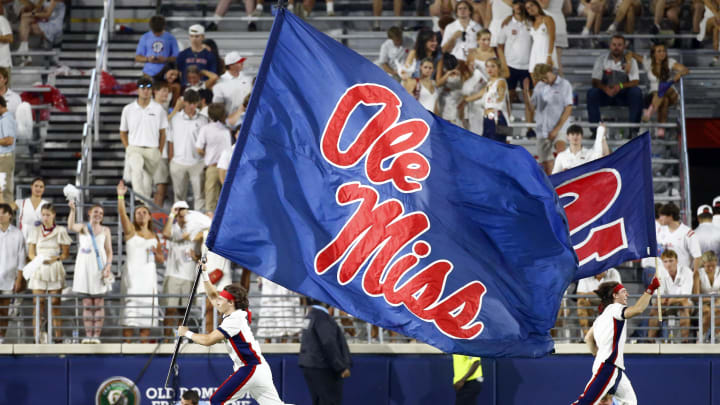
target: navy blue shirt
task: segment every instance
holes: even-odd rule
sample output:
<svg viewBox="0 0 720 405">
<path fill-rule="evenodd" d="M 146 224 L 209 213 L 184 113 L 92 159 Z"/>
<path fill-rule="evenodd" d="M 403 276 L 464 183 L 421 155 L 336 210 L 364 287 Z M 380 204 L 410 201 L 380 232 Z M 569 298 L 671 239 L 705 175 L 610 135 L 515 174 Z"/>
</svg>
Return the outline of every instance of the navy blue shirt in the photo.
<svg viewBox="0 0 720 405">
<path fill-rule="evenodd" d="M 179 53 L 176 60 L 178 68 L 182 76 L 182 82 L 183 86 L 187 85 L 186 71 L 188 67 L 193 65 L 197 66 L 199 70 L 207 70 L 217 74 L 217 61 L 214 54 L 210 51 L 204 48 L 199 52 L 194 52 L 190 46 Z M 204 80 L 207 78 L 203 77 L 200 79 Z"/>
</svg>

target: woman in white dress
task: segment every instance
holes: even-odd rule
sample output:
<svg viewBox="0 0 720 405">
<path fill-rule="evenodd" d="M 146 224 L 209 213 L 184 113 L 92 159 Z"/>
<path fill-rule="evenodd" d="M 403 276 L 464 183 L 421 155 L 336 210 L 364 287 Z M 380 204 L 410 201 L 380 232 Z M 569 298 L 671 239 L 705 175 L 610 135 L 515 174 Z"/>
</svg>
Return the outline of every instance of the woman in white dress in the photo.
<svg viewBox="0 0 720 405">
<path fill-rule="evenodd" d="M 510 0 L 489 0 L 491 3 L 491 21 L 488 28 L 491 33 L 491 41 L 490 46 L 495 47 L 498 45 L 497 39 L 498 39 L 502 26 L 504 20 L 513 15 L 513 2 Z"/>
<path fill-rule="evenodd" d="M 22 232 L 27 242 L 30 233 L 33 228 L 41 224 L 41 207 L 49 202 L 42 198 L 45 190 L 45 181 L 41 178 L 35 178 L 31 184 L 31 196 L 28 198 L 16 200 L 14 209 L 16 209 L 18 221 L 18 227 Z"/>
<path fill-rule="evenodd" d="M 439 102 L 440 117 L 458 126 L 462 126 L 464 115 L 462 107 L 463 101 L 462 89 L 464 78 L 471 75 L 465 62 L 457 60 L 457 64 L 451 69 L 446 69 L 444 59 L 438 63 L 438 71 L 437 75 L 438 79 L 436 83 L 437 87 L 441 91 Z"/>
<path fill-rule="evenodd" d="M 411 93 L 420 103 L 423 107 L 433 113 L 437 113 L 437 103 L 439 92 L 432 77 L 434 72 L 434 64 L 433 60 L 427 58 L 421 61 L 420 70 L 420 77 L 416 79 L 414 78 L 410 78 L 403 80 L 403 85 L 407 91 Z"/>
<path fill-rule="evenodd" d="M 537 0 L 527 0 L 525 5 L 530 25 L 530 32 L 533 42 L 530 53 L 529 72 L 533 72 L 535 65 L 542 63 L 557 67 L 557 55 L 555 43 L 555 24 L 552 18 L 544 13 Z"/>
<path fill-rule="evenodd" d="M 85 224 L 76 223 L 76 208 L 75 201 L 69 201 L 70 211 L 68 219 L 68 229 L 73 232 L 78 233 L 78 250 L 74 270 L 72 290 L 78 294 L 82 294 L 83 320 L 86 336 L 81 343 L 100 343 L 99 339 L 104 321 L 104 300 L 103 295 L 108 292 L 108 287 L 103 280 L 111 276 L 112 259 L 113 255 L 111 233 L 109 228 L 102 225 L 105 210 L 99 205 L 93 205 L 88 211 L 89 222 Z"/>
<path fill-rule="evenodd" d="M 32 228 L 28 241 L 28 256 L 31 261 L 25 268 L 26 273 L 31 267 L 33 270 L 29 277 L 28 287 L 36 297 L 33 309 L 37 307 L 37 301 L 40 301 L 39 305 L 41 313 L 40 318 L 47 304 L 39 296 L 43 294 L 60 294 L 65 282 L 65 271 L 62 261 L 69 257 L 69 247 L 72 242 L 65 227 L 56 225 L 55 221 L 56 211 L 51 203 L 43 205 L 41 212 L 41 225 Z M 60 342 L 62 335 L 60 313 L 60 296 L 51 297 L 54 333 L 56 342 Z M 33 330 L 35 330 L 35 323 L 38 316 L 33 316 Z M 37 343 L 40 336 L 36 336 Z"/>
<path fill-rule="evenodd" d="M 486 67 L 489 77 L 489 83 L 480 91 L 465 98 L 466 102 L 472 102 L 481 98 L 484 108 L 483 135 L 499 142 L 506 143 L 506 133 L 504 130 L 507 126 L 507 120 L 509 116 L 509 101 L 507 88 L 507 84 L 504 78 L 500 76 L 500 63 L 497 58 L 493 58 L 486 61 Z"/>
<path fill-rule="evenodd" d="M 716 323 L 720 316 L 720 299 L 716 298 L 720 293 L 720 267 L 717 266 L 718 260 L 717 255 L 711 250 L 704 252 L 701 259 L 703 267 L 694 273 L 693 294 L 708 294 L 714 296 L 709 299 L 703 299 L 702 304 L 703 329 L 704 333 L 709 332 L 711 317 L 711 300 L 715 300 L 715 315 Z M 715 334 L 716 338 L 720 333 L 720 328 L 717 328 Z M 699 338 L 704 340 L 704 337 Z"/>
<path fill-rule="evenodd" d="M 551 17 L 555 25 L 555 38 L 554 45 L 557 51 L 557 57 L 555 66 L 558 70 L 559 74 L 562 75 L 562 66 L 561 64 L 562 48 L 568 48 L 569 45 L 567 29 L 567 25 L 563 11 L 564 0 L 538 0 L 546 14 Z"/>
<path fill-rule="evenodd" d="M 158 290 L 156 268 L 156 263 L 164 263 L 164 256 L 158 238 L 152 227 L 152 217 L 148 208 L 144 206 L 136 206 L 132 222 L 127 214 L 124 198 L 127 188 L 122 180 L 117 186 L 118 206 L 118 213 L 123 229 L 127 255 L 126 264 L 122 276 L 122 293 L 129 295 L 124 301 L 124 314 L 121 324 L 125 327 L 123 334 L 126 344 L 133 335 L 135 328 L 140 328 L 141 343 L 147 343 L 151 328 L 157 326 L 159 318 L 157 296 Z M 138 298 L 131 295 L 144 295 Z"/>
</svg>

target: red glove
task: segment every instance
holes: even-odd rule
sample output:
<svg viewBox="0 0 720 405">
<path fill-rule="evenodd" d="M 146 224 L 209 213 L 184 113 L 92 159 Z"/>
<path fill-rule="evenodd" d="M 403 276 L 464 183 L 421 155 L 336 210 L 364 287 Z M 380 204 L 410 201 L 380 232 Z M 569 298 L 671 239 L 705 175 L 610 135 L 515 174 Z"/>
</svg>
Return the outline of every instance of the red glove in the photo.
<svg viewBox="0 0 720 405">
<path fill-rule="evenodd" d="M 215 284 L 222 278 L 223 274 L 222 270 L 218 269 L 216 269 L 209 273 L 209 277 L 211 284 Z"/>
<path fill-rule="evenodd" d="M 645 292 L 651 295 L 653 294 L 656 289 L 660 287 L 660 283 L 657 277 L 654 277 L 651 283 L 647 288 Z"/>
</svg>

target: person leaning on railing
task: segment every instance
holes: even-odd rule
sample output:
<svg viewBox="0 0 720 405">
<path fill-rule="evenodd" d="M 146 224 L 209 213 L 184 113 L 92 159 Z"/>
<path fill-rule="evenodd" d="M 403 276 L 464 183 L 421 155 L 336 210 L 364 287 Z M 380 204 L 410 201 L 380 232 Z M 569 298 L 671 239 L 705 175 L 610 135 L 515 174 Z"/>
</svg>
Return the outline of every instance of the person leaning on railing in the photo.
<svg viewBox="0 0 720 405">
<path fill-rule="evenodd" d="M 707 251 L 701 256 L 702 266 L 694 275 L 694 279 L 693 294 L 708 294 L 713 296 L 702 301 L 703 333 L 709 332 L 711 325 L 711 300 L 715 300 L 715 324 L 720 323 L 720 299 L 716 298 L 720 292 L 720 269 L 717 264 L 718 262 L 718 256 L 712 251 Z M 716 327 L 715 336 L 718 337 L 720 332 L 720 328 Z M 701 336 L 698 341 L 703 341 L 705 336 Z"/>
<path fill-rule="evenodd" d="M 685 344 L 689 336 L 690 328 L 690 315 L 692 308 L 692 303 L 688 297 L 666 297 L 671 295 L 676 296 L 692 295 L 693 281 L 693 273 L 691 269 L 683 265 L 678 265 L 678 256 L 675 251 L 668 249 L 661 254 L 662 262 L 666 273 L 662 274 L 656 274 L 661 282 L 661 286 L 659 290 L 662 296 L 663 315 L 674 315 L 680 318 L 678 322 L 681 328 L 680 332 Z M 657 336 L 658 328 L 658 309 L 656 305 L 651 311 L 650 315 L 648 336 L 651 340 Z"/>
</svg>

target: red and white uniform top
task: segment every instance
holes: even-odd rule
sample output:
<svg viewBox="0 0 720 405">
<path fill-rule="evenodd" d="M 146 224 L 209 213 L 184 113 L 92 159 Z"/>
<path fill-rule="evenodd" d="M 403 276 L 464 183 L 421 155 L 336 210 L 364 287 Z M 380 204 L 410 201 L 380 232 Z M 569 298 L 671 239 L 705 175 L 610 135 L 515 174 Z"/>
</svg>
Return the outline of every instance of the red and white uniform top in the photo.
<svg viewBox="0 0 720 405">
<path fill-rule="evenodd" d="M 593 325 L 593 331 L 595 342 L 598 348 L 592 370 L 594 375 L 604 362 L 612 363 L 619 368 L 624 370 L 624 347 L 626 339 L 627 328 L 624 313 L 626 306 L 618 303 L 614 303 L 607 306 L 602 313 L 595 321 Z"/>
<path fill-rule="evenodd" d="M 233 370 L 235 371 L 241 367 L 260 364 L 265 362 L 258 343 L 255 339 L 251 331 L 247 318 L 247 312 L 242 310 L 237 310 L 228 316 L 224 317 L 222 322 L 217 329 L 226 337 L 225 344 L 229 355 L 233 363 Z"/>
</svg>

